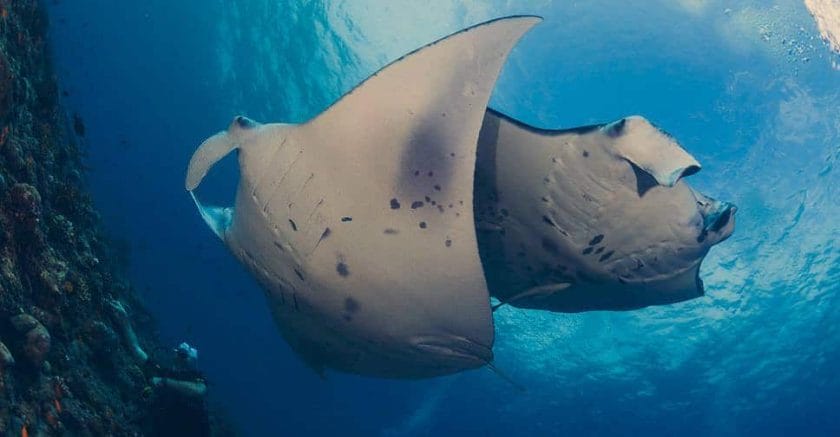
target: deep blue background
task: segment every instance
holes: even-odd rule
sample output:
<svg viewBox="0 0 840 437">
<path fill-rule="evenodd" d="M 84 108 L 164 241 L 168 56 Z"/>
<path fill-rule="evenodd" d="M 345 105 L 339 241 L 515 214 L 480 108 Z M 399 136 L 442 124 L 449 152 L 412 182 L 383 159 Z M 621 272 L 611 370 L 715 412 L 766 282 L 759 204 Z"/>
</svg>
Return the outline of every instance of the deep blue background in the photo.
<svg viewBox="0 0 840 437">
<path fill-rule="evenodd" d="M 840 71 L 802 4 L 794 0 L 726 2 L 722 0 L 530 1 L 410 1 L 145 0 L 141 1 L 67 0 L 50 3 L 52 42 L 67 106 L 86 119 L 90 186 L 110 232 L 131 244 L 131 277 L 160 323 L 164 340 L 174 345 L 185 339 L 200 350 L 200 366 L 211 378 L 212 398 L 223 405 L 245 435 L 321 433 L 413 435 L 460 430 L 489 434 L 656 434 L 661 435 L 840 434 L 840 407 L 838 285 L 840 278 L 840 192 Z M 257 286 L 203 224 L 182 186 L 186 165 L 197 144 L 241 113 L 262 121 L 305 121 L 389 60 L 470 24 L 510 13 L 542 14 L 546 19 L 513 52 L 493 97 L 494 107 L 544 127 L 571 127 L 640 113 L 673 134 L 705 167 L 690 183 L 705 192 L 740 205 L 736 236 L 712 251 L 702 269 L 708 296 L 688 303 L 627 313 L 551 314 L 506 309 L 497 313 L 497 365 L 530 389 L 523 395 L 486 370 L 420 382 L 385 381 L 331 373 L 324 382 L 303 366 L 277 334 Z M 236 181 L 234 167 L 228 164 L 201 188 L 206 197 L 224 198 Z"/>
</svg>

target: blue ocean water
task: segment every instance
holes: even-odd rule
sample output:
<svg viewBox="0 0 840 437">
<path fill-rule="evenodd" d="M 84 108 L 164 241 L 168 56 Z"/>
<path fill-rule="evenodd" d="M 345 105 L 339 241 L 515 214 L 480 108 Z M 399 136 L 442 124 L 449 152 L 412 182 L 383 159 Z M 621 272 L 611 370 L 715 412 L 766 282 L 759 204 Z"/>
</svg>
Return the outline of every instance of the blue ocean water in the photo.
<svg viewBox="0 0 840 437">
<path fill-rule="evenodd" d="M 90 187 L 110 232 L 130 243 L 130 275 L 160 324 L 162 338 L 174 346 L 184 340 L 200 349 L 199 365 L 210 377 L 212 398 L 226 409 L 244 435 L 306 434 L 415 435 L 461 432 L 490 435 L 759 435 L 838 435 L 840 431 L 840 318 L 837 314 L 840 285 L 840 168 L 840 61 L 820 39 L 815 24 L 800 0 L 727 1 L 719 0 L 464 1 L 358 0 L 337 1 L 199 0 L 125 2 L 80 0 L 51 2 L 51 40 L 66 103 L 86 120 Z M 668 131 L 705 166 L 690 182 L 702 191 L 739 205 L 735 236 L 711 251 L 701 271 L 708 295 L 687 303 L 623 313 L 554 314 L 505 308 L 496 313 L 496 365 L 528 389 L 524 394 L 486 369 L 424 381 L 388 381 L 331 373 L 322 381 L 293 355 L 274 327 L 259 287 L 202 223 L 182 185 L 187 161 L 198 144 L 240 113 L 261 121 L 301 122 L 317 114 L 361 80 L 404 53 L 471 24 L 514 13 L 539 14 L 546 18 L 514 48 L 493 96 L 491 106 L 541 127 L 573 127 L 640 113 Z M 232 164 L 215 173 L 204 190 L 223 199 L 237 178 Z"/>
</svg>

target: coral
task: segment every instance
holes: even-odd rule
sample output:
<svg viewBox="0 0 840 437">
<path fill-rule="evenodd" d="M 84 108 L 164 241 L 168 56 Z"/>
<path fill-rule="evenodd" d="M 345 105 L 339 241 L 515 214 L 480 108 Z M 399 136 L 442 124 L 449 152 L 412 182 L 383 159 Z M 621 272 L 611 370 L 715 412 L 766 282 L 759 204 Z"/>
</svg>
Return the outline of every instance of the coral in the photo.
<svg viewBox="0 0 840 437">
<path fill-rule="evenodd" d="M 25 333 L 33 329 L 41 323 L 38 320 L 32 316 L 27 314 L 21 314 L 13 317 L 9 320 L 16 331 L 20 333 Z"/>
<path fill-rule="evenodd" d="M 37 367 L 42 366 L 51 346 L 51 336 L 45 327 L 36 319 L 32 316 L 27 314 L 21 314 L 11 318 L 11 324 L 18 333 L 23 335 L 22 344 L 22 351 L 31 364 Z"/>
<path fill-rule="evenodd" d="M 0 118 L 5 116 L 11 106 L 10 104 L 12 87 L 12 79 L 13 79 L 11 70 L 7 60 L 8 56 L 0 49 Z M 1 146 L 4 141 L 0 141 Z"/>
<path fill-rule="evenodd" d="M 94 353 L 99 357 L 110 357 L 114 351 L 118 349 L 119 343 L 119 338 L 116 332 L 106 323 L 97 320 L 91 323 L 86 335 L 87 344 Z M 96 361 L 103 362 L 103 358 Z"/>
<path fill-rule="evenodd" d="M 42 209 L 41 204 L 41 197 L 38 191 L 34 186 L 23 183 L 17 183 L 9 191 L 7 203 L 9 212 L 16 224 L 26 231 L 32 232 L 38 229 L 41 218 Z"/>
<path fill-rule="evenodd" d="M 38 326 L 26 333 L 24 349 L 23 350 L 25 355 L 34 365 L 39 366 L 43 364 L 51 345 L 51 338 L 48 332 L 44 326 L 39 324 Z"/>
<path fill-rule="evenodd" d="M 8 369 L 15 364 L 15 360 L 11 352 L 6 345 L 2 342 L 0 342 L 0 391 L 5 387 L 5 380 L 6 374 Z"/>
<path fill-rule="evenodd" d="M 0 342 L 0 371 L 8 367 L 9 366 L 14 365 L 15 361 L 14 358 L 8 348 L 4 343 Z"/>
</svg>

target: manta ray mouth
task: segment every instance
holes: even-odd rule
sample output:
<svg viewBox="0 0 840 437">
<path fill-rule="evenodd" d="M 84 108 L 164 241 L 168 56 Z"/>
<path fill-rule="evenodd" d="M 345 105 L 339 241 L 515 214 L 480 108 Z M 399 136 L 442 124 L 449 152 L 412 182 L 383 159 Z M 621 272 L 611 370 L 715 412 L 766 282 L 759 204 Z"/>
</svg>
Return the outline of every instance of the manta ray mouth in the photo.
<svg viewBox="0 0 840 437">
<path fill-rule="evenodd" d="M 703 220 L 703 226 L 697 238 L 697 243 L 708 243 L 713 246 L 725 240 L 734 232 L 734 216 L 738 209 L 735 205 L 729 202 L 717 200 L 692 189 L 691 190 L 695 197 L 700 214 Z"/>
<path fill-rule="evenodd" d="M 720 233 L 725 230 L 734 217 L 736 212 L 738 211 L 738 207 L 728 202 L 720 202 L 720 203 L 714 213 L 708 215 L 705 220 L 706 224 L 704 231 Z M 731 228 L 725 236 L 721 236 L 721 241 L 733 233 L 732 232 Z"/>
<path fill-rule="evenodd" d="M 714 217 L 710 226 L 708 230 L 712 232 L 718 232 L 726 226 L 734 216 L 735 212 L 737 212 L 737 207 L 731 204 L 726 203 L 726 207 L 721 211 Z"/>
<path fill-rule="evenodd" d="M 712 238 L 711 245 L 720 243 L 730 237 L 734 230 L 734 216 L 738 208 L 733 204 L 726 202 L 715 201 L 714 205 L 704 214 L 704 228 L 696 240 L 702 244 L 711 234 Z"/>
</svg>

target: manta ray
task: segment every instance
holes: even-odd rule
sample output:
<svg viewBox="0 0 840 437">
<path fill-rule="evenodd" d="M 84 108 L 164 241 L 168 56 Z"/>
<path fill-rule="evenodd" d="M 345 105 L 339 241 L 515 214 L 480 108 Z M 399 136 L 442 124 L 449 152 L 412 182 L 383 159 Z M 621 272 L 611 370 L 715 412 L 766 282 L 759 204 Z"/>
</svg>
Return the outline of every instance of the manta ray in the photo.
<svg viewBox="0 0 840 437">
<path fill-rule="evenodd" d="M 424 378 L 492 365 L 494 333 L 490 293 L 503 304 L 556 311 L 633 308 L 688 299 L 699 295 L 697 269 L 709 247 L 731 234 L 733 209 L 694 193 L 680 180 L 700 167 L 683 149 L 642 119 L 630 118 L 609 125 L 566 131 L 543 131 L 525 125 L 486 107 L 509 50 L 541 18 L 515 15 L 478 24 L 425 46 L 384 67 L 311 120 L 301 124 L 261 124 L 238 115 L 228 128 L 203 142 L 190 160 L 185 184 L 205 222 L 261 284 L 281 335 L 308 365 L 320 373 L 327 369 L 387 378 Z M 233 207 L 203 206 L 194 192 L 213 165 L 236 149 L 241 174 Z M 646 265 L 634 271 L 639 259 Z"/>
<path fill-rule="evenodd" d="M 505 304 L 563 312 L 598 310 L 628 310 L 683 301 L 704 295 L 704 288 L 698 272 L 703 258 L 712 246 L 728 238 L 734 230 L 735 206 L 695 192 L 682 179 L 699 171 L 701 165 L 669 136 L 640 116 L 629 117 L 607 124 L 563 130 L 539 130 L 489 108 L 480 131 L 475 191 L 476 219 L 479 247 L 491 295 Z"/>
</svg>

